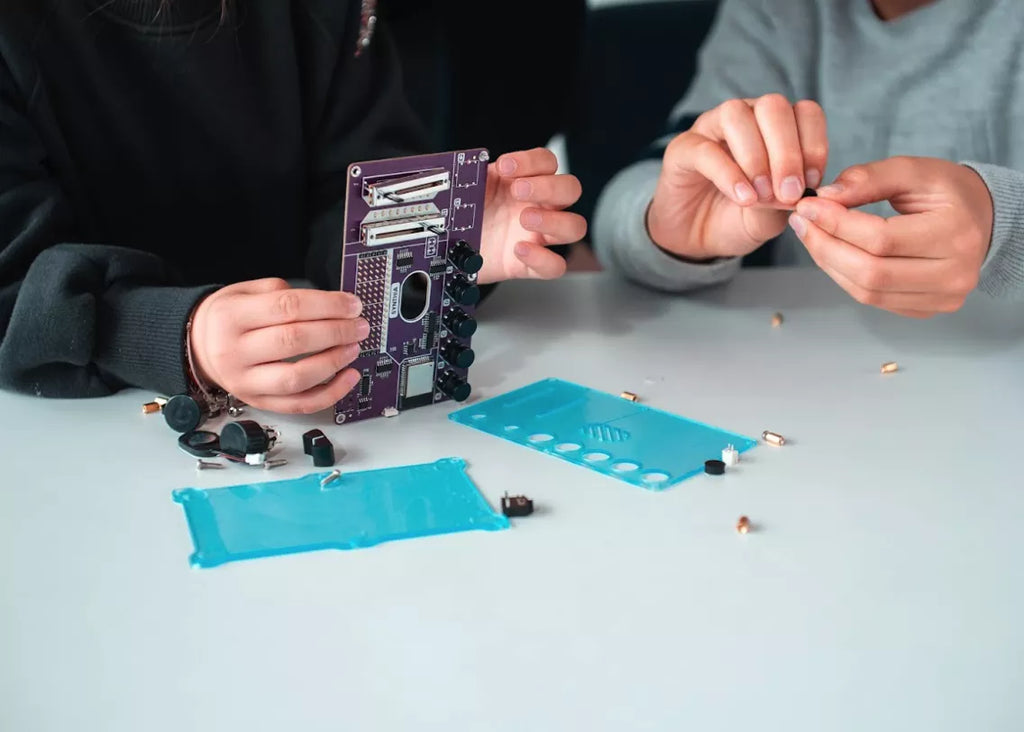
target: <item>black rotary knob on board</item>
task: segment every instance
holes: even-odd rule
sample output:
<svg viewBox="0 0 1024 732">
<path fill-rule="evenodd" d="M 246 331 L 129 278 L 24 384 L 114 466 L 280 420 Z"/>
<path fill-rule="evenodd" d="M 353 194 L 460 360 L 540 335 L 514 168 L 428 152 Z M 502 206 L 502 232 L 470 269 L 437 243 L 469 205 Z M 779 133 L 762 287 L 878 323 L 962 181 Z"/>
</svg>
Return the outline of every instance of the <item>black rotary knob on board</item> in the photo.
<svg viewBox="0 0 1024 732">
<path fill-rule="evenodd" d="M 459 309 L 450 310 L 443 316 L 442 321 L 446 328 L 452 333 L 458 337 L 465 338 L 471 337 L 476 331 L 477 327 L 477 322 L 473 317 Z"/>
<path fill-rule="evenodd" d="M 464 240 L 460 240 L 449 249 L 448 258 L 456 268 L 468 274 L 474 274 L 479 272 L 483 264 L 483 257 L 476 251 Z"/>
<path fill-rule="evenodd" d="M 452 341 L 441 347 L 441 356 L 451 365 L 460 368 L 469 368 L 475 360 L 475 352 L 470 348 L 457 342 Z"/>
<path fill-rule="evenodd" d="M 441 377 L 438 383 L 439 389 L 445 394 L 457 402 L 465 401 L 469 396 L 471 392 L 471 387 L 466 380 L 454 373 L 447 373 Z"/>
<path fill-rule="evenodd" d="M 480 298 L 480 290 L 475 284 L 462 277 L 452 277 L 447 284 L 445 289 L 452 301 L 460 305 L 471 306 L 479 302 Z"/>
</svg>

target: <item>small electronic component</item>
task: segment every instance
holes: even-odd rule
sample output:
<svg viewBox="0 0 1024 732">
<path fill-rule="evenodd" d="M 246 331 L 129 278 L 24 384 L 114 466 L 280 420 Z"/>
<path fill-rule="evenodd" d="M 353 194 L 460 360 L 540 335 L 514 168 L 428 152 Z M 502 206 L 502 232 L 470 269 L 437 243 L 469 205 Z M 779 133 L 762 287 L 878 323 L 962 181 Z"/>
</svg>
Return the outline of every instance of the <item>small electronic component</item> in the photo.
<svg viewBox="0 0 1024 732">
<path fill-rule="evenodd" d="M 204 415 L 200 405 L 191 397 L 186 394 L 172 396 L 164 406 L 162 411 L 166 422 L 175 432 L 186 433 L 196 430 L 203 421 Z"/>
<path fill-rule="evenodd" d="M 781 312 L 777 312 L 772 315 L 771 323 L 772 327 L 778 328 L 782 325 L 784 320 Z"/>
<path fill-rule="evenodd" d="M 637 402 L 639 398 L 637 394 L 628 391 L 624 391 L 620 393 L 620 397 L 628 401 L 633 402 Z"/>
<path fill-rule="evenodd" d="M 521 495 L 517 496 L 509 496 L 507 492 L 502 499 L 502 513 L 508 517 L 523 517 L 532 514 L 534 509 L 533 501 Z"/>
<path fill-rule="evenodd" d="M 785 443 L 785 438 L 782 436 L 774 432 L 766 430 L 762 434 L 762 439 L 767 443 L 776 446 L 783 446 Z"/>
<path fill-rule="evenodd" d="M 739 451 L 731 444 L 722 450 L 722 461 L 725 465 L 730 467 L 736 465 L 739 461 Z"/>
<path fill-rule="evenodd" d="M 243 459 L 249 465 L 262 465 L 266 459 L 266 454 L 275 446 L 278 436 L 277 431 L 270 427 L 264 427 L 252 420 L 241 420 L 227 423 L 221 431 L 219 443 L 222 452 L 237 459 Z"/>
<path fill-rule="evenodd" d="M 161 411 L 161 405 L 154 401 L 143 404 L 142 409 L 142 414 L 150 414 L 155 413 Z"/>
<path fill-rule="evenodd" d="M 802 198 L 806 198 L 813 197 L 817 197 L 817 193 L 815 189 L 808 187 L 804 190 Z"/>
<path fill-rule="evenodd" d="M 898 371 L 898 364 L 895 362 L 887 362 L 882 364 L 881 369 L 881 373 L 885 374 L 894 372 Z"/>
<path fill-rule="evenodd" d="M 476 278 L 483 265 L 480 248 L 489 155 L 483 148 L 361 162 L 349 166 L 345 200 L 340 289 L 357 295 L 363 304 L 363 315 L 371 327 L 352 366 L 361 374 L 358 386 L 335 405 L 335 423 L 341 424 L 469 396 L 468 370 L 475 358 L 470 340 L 476 329 L 474 310 L 482 295 Z"/>
<path fill-rule="evenodd" d="M 740 516 L 736 524 L 736 531 L 741 534 L 747 534 L 751 529 L 751 524 L 749 518 L 746 516 Z"/>
<path fill-rule="evenodd" d="M 714 459 L 705 460 L 705 473 L 712 475 L 721 475 L 725 473 L 726 465 L 725 461 Z"/>
</svg>

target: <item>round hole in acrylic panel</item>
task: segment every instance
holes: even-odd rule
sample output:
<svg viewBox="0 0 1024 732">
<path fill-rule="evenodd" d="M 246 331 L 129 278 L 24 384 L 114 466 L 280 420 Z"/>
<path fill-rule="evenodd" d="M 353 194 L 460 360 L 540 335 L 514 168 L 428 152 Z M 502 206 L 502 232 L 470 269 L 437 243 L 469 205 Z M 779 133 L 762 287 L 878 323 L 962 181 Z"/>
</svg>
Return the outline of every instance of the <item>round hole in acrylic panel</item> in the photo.
<svg viewBox="0 0 1024 732">
<path fill-rule="evenodd" d="M 534 444 L 546 443 L 554 440 L 554 436 L 544 433 L 538 433 L 529 436 L 529 441 Z"/>
<path fill-rule="evenodd" d="M 583 447 L 576 443 L 561 443 L 555 446 L 556 452 L 563 453 L 567 453 L 574 452 L 579 450 Z"/>
<path fill-rule="evenodd" d="M 583 455 L 584 460 L 589 463 L 600 463 L 609 460 L 611 456 L 607 453 L 599 451 L 591 451 Z"/>
<path fill-rule="evenodd" d="M 471 418 L 474 420 L 481 420 L 486 418 L 486 414 L 482 413 L 475 413 L 477 414 L 473 414 Z"/>
<path fill-rule="evenodd" d="M 623 473 L 633 472 L 639 470 L 640 466 L 638 463 L 630 461 L 621 461 L 613 464 L 612 469 L 614 472 Z"/>
<path fill-rule="evenodd" d="M 520 429 L 518 425 L 506 425 L 503 429 L 507 432 L 514 432 Z"/>
<path fill-rule="evenodd" d="M 652 485 L 659 485 L 667 482 L 670 478 L 669 474 L 659 471 L 651 471 L 642 475 L 641 479 L 644 483 Z"/>
</svg>

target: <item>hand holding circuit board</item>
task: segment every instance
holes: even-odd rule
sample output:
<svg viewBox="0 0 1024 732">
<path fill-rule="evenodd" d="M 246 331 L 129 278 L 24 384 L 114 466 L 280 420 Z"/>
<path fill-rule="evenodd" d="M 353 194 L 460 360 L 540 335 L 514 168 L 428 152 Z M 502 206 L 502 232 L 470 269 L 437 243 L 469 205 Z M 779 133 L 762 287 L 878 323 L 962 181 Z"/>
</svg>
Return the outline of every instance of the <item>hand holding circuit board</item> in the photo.
<svg viewBox="0 0 1024 732">
<path fill-rule="evenodd" d="M 359 297 L 369 329 L 351 366 L 358 372 L 358 388 L 344 396 L 334 408 L 337 424 L 373 417 L 397 415 L 400 411 L 450 399 L 463 402 L 471 392 L 467 371 L 475 359 L 470 340 L 476 329 L 475 308 L 480 298 L 479 285 L 516 277 L 559 277 L 565 270 L 564 260 L 546 246 L 578 240 L 586 230 L 581 216 L 561 210 L 575 202 L 580 194 L 580 183 L 572 176 L 557 174 L 557 162 L 551 151 L 540 149 L 506 155 L 493 164 L 487 151 L 480 149 L 358 163 L 349 167 L 340 289 Z"/>
<path fill-rule="evenodd" d="M 558 278 L 565 270 L 564 260 L 546 247 L 580 240 L 587 229 L 583 217 L 563 210 L 578 199 L 581 187 L 575 177 L 557 174 L 557 162 L 550 150 L 538 149 L 507 154 L 491 164 L 486 152 L 469 164 L 461 152 L 354 165 L 346 211 L 357 201 L 365 208 L 356 228 L 346 231 L 344 246 L 347 255 L 362 247 L 338 293 L 294 288 L 278 277 L 239 283 L 216 291 L 200 302 L 191 317 L 188 348 L 194 378 L 207 391 L 223 391 L 256 408 L 281 413 L 313 413 L 337 404 L 358 385 L 357 400 L 369 396 L 370 379 L 386 377 L 397 363 L 405 383 L 406 399 L 387 399 L 376 413 L 410 407 L 466 392 L 465 370 L 473 358 L 466 339 L 476 327 L 470 312 L 452 307 L 442 312 L 442 299 L 471 309 L 479 295 L 477 284 L 521 277 Z M 443 391 L 434 388 L 434 361 L 439 359 L 450 367 Z M 404 340 L 389 352 L 384 314 Z M 376 166 L 382 171 L 374 187 L 361 188 Z M 442 328 L 446 339 L 439 354 L 437 339 Z M 362 266 L 357 283 L 356 259 Z M 369 357 L 378 352 L 381 363 Z"/>
</svg>

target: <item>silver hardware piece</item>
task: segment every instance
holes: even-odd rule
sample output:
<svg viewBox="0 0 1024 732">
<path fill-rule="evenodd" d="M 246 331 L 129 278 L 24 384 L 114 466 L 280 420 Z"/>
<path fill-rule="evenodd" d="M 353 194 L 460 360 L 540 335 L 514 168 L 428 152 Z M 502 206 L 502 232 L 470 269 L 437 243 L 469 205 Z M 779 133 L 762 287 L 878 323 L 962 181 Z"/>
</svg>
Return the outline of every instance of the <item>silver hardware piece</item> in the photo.
<svg viewBox="0 0 1024 732">
<path fill-rule="evenodd" d="M 271 459 L 265 461 L 262 465 L 265 470 L 269 470 L 278 467 L 286 465 L 288 461 L 285 459 Z"/>
<path fill-rule="evenodd" d="M 196 467 L 197 470 L 217 469 L 224 469 L 225 465 L 218 463 L 201 460 L 197 460 Z"/>
<path fill-rule="evenodd" d="M 330 483 L 340 478 L 341 474 L 339 470 L 334 470 L 329 474 L 322 479 L 320 483 L 320 487 L 325 487 Z"/>
</svg>

